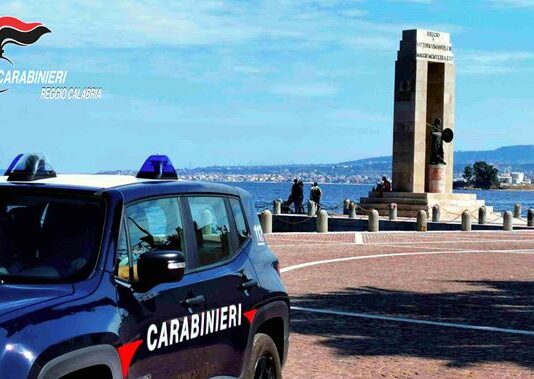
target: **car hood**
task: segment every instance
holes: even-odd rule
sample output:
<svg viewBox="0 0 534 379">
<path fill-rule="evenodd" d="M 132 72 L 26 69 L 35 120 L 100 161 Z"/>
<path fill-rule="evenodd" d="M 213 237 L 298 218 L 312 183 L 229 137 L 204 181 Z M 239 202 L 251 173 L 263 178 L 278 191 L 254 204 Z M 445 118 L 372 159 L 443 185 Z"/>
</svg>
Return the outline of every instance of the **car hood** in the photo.
<svg viewBox="0 0 534 379">
<path fill-rule="evenodd" d="M 0 284 L 0 316 L 31 306 L 48 301 L 61 297 L 71 295 L 74 291 L 73 285 L 69 284 L 39 285 L 28 285 Z"/>
</svg>

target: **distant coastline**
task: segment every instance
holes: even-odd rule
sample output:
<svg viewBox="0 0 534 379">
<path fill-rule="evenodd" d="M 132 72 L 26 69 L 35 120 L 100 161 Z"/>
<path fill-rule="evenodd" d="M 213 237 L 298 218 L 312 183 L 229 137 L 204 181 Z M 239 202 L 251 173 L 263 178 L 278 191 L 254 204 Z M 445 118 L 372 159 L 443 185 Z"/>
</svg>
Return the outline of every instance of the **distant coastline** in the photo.
<svg viewBox="0 0 534 379">
<path fill-rule="evenodd" d="M 457 190 L 479 191 L 523 191 L 527 192 L 530 191 L 534 191 L 534 185 L 530 184 L 521 184 L 523 185 L 505 186 L 498 188 L 494 188 L 486 189 L 469 186 L 463 187 L 459 187 L 453 188 Z"/>
<path fill-rule="evenodd" d="M 392 169 L 391 165 L 392 161 L 391 155 L 336 163 L 320 163 L 259 165 L 211 166 L 192 168 L 185 168 L 174 162 L 180 177 L 189 180 L 239 182 L 280 183 L 285 183 L 297 178 L 309 183 L 316 181 L 320 183 L 345 184 L 377 184 L 383 175 L 391 177 Z M 454 162 L 454 172 L 456 177 L 460 177 L 466 165 L 471 165 L 477 161 L 484 161 L 495 166 L 501 172 L 523 172 L 528 179 L 534 177 L 534 145 L 519 145 L 502 147 L 494 150 L 480 151 L 456 151 Z M 127 170 L 112 170 L 99 173 L 135 175 L 137 171 Z"/>
<path fill-rule="evenodd" d="M 534 191 L 534 185 L 532 184 L 523 184 L 519 185 L 502 187 L 495 190 L 502 190 L 521 191 Z"/>
</svg>

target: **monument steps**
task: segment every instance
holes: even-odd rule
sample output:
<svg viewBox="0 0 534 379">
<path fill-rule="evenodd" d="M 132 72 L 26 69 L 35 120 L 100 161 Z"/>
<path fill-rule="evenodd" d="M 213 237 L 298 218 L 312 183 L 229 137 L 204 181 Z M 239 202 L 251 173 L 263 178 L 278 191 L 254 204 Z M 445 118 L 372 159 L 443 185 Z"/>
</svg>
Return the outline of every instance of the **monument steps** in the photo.
<svg viewBox="0 0 534 379">
<path fill-rule="evenodd" d="M 378 202 L 379 198 L 361 198 L 360 201 L 361 206 L 365 206 L 367 204 L 379 204 L 387 206 L 392 203 L 400 204 L 415 205 L 421 205 L 428 206 L 428 201 L 424 199 L 418 199 L 396 198 L 383 198 L 383 201 L 379 201 Z"/>
<path fill-rule="evenodd" d="M 462 200 L 476 200 L 476 194 L 464 193 L 425 193 L 403 192 L 385 192 L 382 194 L 382 198 L 401 198 L 416 199 L 439 200 L 445 200 L 449 199 Z M 369 192 L 369 197 L 373 198 L 377 198 L 377 192 L 373 192 Z"/>
<path fill-rule="evenodd" d="M 381 203 L 371 202 L 367 203 L 361 202 L 360 207 L 367 210 L 369 209 L 384 210 L 388 210 L 391 203 L 387 202 Z M 403 210 L 414 211 L 418 211 L 422 209 L 427 209 L 429 205 L 425 204 L 402 204 L 402 208 Z M 399 203 L 396 204 L 399 205 Z"/>
<path fill-rule="evenodd" d="M 365 208 L 386 209 L 392 203 L 396 203 L 401 208 L 408 210 L 413 210 L 426 209 L 427 207 L 431 207 L 437 204 L 443 207 L 451 207 L 466 209 L 474 209 L 485 205 L 484 200 L 468 199 L 461 197 L 457 198 L 454 194 L 450 194 L 442 200 L 431 198 L 427 199 L 404 197 L 368 197 L 360 199 L 360 205 Z"/>
</svg>

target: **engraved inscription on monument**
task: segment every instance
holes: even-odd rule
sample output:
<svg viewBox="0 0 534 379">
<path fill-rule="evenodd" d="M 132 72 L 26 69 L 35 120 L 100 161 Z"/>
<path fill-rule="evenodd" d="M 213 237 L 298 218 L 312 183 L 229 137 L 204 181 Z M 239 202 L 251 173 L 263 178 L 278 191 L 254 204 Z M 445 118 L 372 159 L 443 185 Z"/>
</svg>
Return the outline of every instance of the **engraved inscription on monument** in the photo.
<svg viewBox="0 0 534 379">
<path fill-rule="evenodd" d="M 447 33 L 435 32 L 431 31 L 417 30 L 416 51 L 416 58 L 418 59 L 437 62 L 442 62 L 453 63 L 454 59 L 452 52 L 452 47 L 450 41 L 450 35 Z"/>
</svg>

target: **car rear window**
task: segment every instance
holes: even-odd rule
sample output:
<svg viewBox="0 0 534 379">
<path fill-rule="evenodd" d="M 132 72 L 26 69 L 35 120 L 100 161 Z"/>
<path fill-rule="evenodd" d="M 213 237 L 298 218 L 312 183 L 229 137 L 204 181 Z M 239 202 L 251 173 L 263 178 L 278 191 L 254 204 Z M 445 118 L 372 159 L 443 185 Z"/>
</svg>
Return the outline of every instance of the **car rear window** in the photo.
<svg viewBox="0 0 534 379">
<path fill-rule="evenodd" d="M 17 192 L 10 190 L 0 192 L 0 280 L 4 282 L 69 282 L 87 276 L 92 271 L 99 250 L 104 218 L 104 204 L 94 198 L 71 195 L 61 195 Z"/>
</svg>

